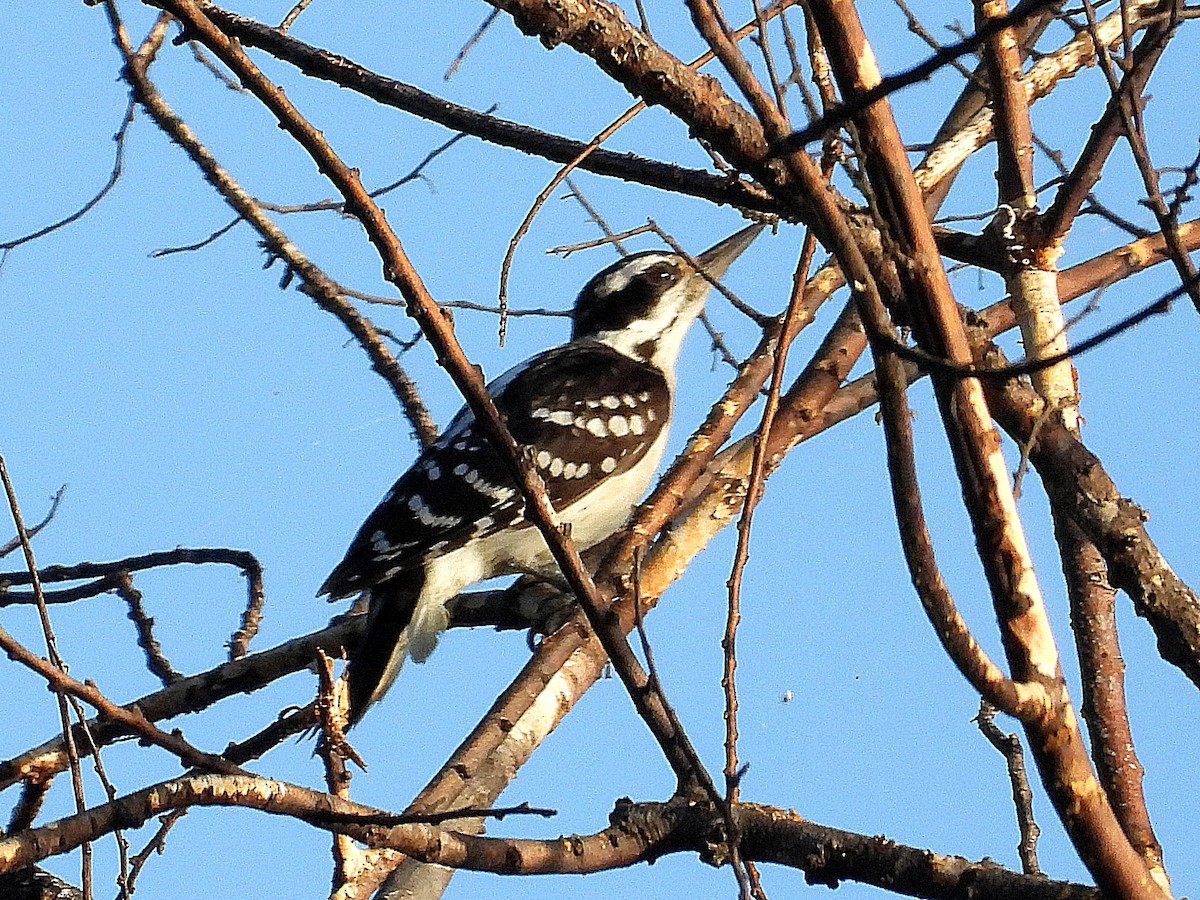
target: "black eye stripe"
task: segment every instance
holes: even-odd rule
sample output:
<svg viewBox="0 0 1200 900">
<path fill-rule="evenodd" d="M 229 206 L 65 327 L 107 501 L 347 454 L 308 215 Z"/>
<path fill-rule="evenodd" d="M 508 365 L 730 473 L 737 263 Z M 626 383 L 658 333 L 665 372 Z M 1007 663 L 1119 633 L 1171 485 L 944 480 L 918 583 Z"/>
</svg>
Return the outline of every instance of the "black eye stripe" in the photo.
<svg viewBox="0 0 1200 900">
<path fill-rule="evenodd" d="M 675 282 L 678 278 L 679 274 L 675 268 L 666 263 L 660 263 L 648 269 L 644 272 L 636 276 L 635 280 L 641 280 L 650 285 L 659 286 L 663 284 Z"/>
</svg>

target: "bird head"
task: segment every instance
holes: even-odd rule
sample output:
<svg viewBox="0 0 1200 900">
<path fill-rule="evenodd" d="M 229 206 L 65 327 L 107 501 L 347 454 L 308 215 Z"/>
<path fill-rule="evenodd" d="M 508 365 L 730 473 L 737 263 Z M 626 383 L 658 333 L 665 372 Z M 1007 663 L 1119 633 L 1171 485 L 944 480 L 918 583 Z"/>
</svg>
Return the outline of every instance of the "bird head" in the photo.
<svg viewBox="0 0 1200 900">
<path fill-rule="evenodd" d="M 701 274 L 685 257 L 671 252 L 651 251 L 630 255 L 599 272 L 582 288 L 574 308 L 573 340 L 596 340 L 626 355 L 652 364 L 668 372 L 672 369 L 688 328 L 703 308 L 713 279 L 719 278 L 763 229 L 763 225 L 752 225 L 727 238 L 694 258 Z"/>
</svg>

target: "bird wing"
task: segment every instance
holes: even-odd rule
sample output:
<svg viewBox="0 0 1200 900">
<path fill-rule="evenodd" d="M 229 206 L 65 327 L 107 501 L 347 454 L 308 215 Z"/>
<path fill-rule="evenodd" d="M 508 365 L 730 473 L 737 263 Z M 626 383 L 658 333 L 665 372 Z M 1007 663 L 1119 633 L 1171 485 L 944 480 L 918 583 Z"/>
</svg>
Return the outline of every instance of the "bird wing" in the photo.
<svg viewBox="0 0 1200 900">
<path fill-rule="evenodd" d="M 596 342 L 577 342 L 544 352 L 496 380 L 489 389 L 515 440 L 526 448 L 546 484 L 552 504 L 560 511 L 582 498 L 609 477 L 631 470 L 646 454 L 668 424 L 671 389 L 661 371 Z M 359 530 L 342 562 L 334 570 L 319 592 L 337 599 L 398 577 L 431 554 L 446 554 L 471 541 L 508 528 L 525 526 L 523 501 L 498 452 L 477 428 L 472 414 L 464 408 L 447 431 L 398 480 Z"/>
</svg>

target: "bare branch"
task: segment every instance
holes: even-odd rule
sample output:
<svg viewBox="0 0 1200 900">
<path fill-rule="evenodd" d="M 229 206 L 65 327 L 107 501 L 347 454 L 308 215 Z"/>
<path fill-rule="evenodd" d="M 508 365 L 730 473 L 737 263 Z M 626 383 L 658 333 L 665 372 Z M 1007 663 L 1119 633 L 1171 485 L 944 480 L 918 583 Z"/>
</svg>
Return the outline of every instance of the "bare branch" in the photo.
<svg viewBox="0 0 1200 900">
<path fill-rule="evenodd" d="M 166 687 L 184 678 L 170 663 L 163 653 L 161 646 L 153 634 L 154 619 L 147 614 L 142 604 L 143 595 L 134 585 L 132 579 L 126 570 L 114 575 L 115 585 L 113 590 L 125 601 L 129 608 L 128 617 L 134 622 L 138 636 L 138 643 L 145 653 L 148 668 Z"/>
<path fill-rule="evenodd" d="M 1045 785 L 1075 847 L 1102 889 L 1128 897 L 1159 897 L 1163 893 L 1123 833 L 1092 772 L 1066 688 L 1050 624 L 980 382 L 974 379 L 952 380 L 935 376 L 934 386 L 988 580 L 1014 681 L 1039 684 L 1051 705 L 1022 716 Z M 898 253 L 908 262 L 896 265 L 904 295 L 908 298 L 918 341 L 961 363 L 972 361 L 971 347 L 949 286 L 900 135 L 887 102 L 879 102 L 865 109 L 856 119 L 864 166 Z M 857 96 L 878 86 L 881 78 L 854 8 L 819 1 L 812 6 L 843 95 Z"/>
<path fill-rule="evenodd" d="M 131 100 L 113 138 L 116 145 L 113 165 L 108 178 L 105 183 L 93 197 L 72 213 L 57 221 L 27 234 L 0 242 L 0 262 L 13 249 L 24 244 L 34 241 L 80 220 L 99 204 L 110 191 L 115 187 L 123 172 L 126 134 L 134 119 L 135 104 Z"/>
<path fill-rule="evenodd" d="M 1082 693 L 1081 712 L 1088 726 L 1093 762 L 1124 831 L 1159 880 L 1167 882 L 1161 847 L 1153 829 L 1142 786 L 1143 769 L 1136 752 L 1125 702 L 1124 664 L 1117 632 L 1115 601 L 1116 590 L 1109 582 L 1107 565 L 1096 546 L 1086 538 L 1067 510 L 1056 507 L 1052 510 L 1071 607 L 1071 620 L 1080 664 Z"/>
<path fill-rule="evenodd" d="M 482 38 L 484 34 L 500 14 L 498 10 L 492 10 L 485 18 L 483 22 L 473 34 L 467 40 L 443 75 L 443 80 L 449 81 L 454 75 L 472 49 Z"/>
<path fill-rule="evenodd" d="M 1025 874 L 1033 875 L 1040 874 L 1037 855 L 1037 841 L 1041 833 L 1033 814 L 1032 802 L 1033 797 L 1026 770 L 1023 749 L 1017 734 L 1005 734 L 995 723 L 996 708 L 983 699 L 975 720 L 980 730 L 987 739 L 1005 759 L 1012 790 L 1013 799 L 1020 836 L 1018 851 Z"/>
<path fill-rule="evenodd" d="M 849 122 L 876 102 L 903 88 L 924 80 L 953 60 L 975 52 L 984 42 L 1002 30 L 1021 23 L 1051 5 L 1058 0 L 1023 0 L 1010 13 L 992 19 L 974 34 L 953 45 L 942 48 L 924 62 L 896 75 L 879 78 L 876 84 L 856 92 L 837 107 L 828 111 L 822 118 L 773 145 L 772 154 L 780 156 L 804 148 L 807 144 L 822 137 L 826 132 Z"/>
<path fill-rule="evenodd" d="M 868 881 L 919 897 L 955 897 L 968 885 L 981 900 L 1097 900 L 1094 888 L 1014 873 L 990 862 L 972 863 L 961 857 L 942 856 L 887 840 L 824 827 L 775 808 L 740 803 L 735 811 L 746 833 L 746 847 L 753 857 L 803 869 L 813 881 L 831 883 L 863 874 Z M 541 840 L 476 837 L 421 823 L 386 826 L 339 824 L 335 828 L 369 843 L 392 846 L 428 863 L 506 874 L 558 874 L 602 871 L 678 852 L 696 852 L 708 858 L 713 829 L 718 824 L 702 808 L 680 798 L 667 803 L 619 803 L 609 827 L 597 834 Z M 0 872 L 15 871 L 52 853 L 60 853 L 111 829 L 117 823 L 135 826 L 164 811 L 190 806 L 240 806 L 305 820 L 319 827 L 331 812 L 338 817 L 375 816 L 380 811 L 295 785 L 253 776 L 207 775 L 186 776 L 139 791 L 76 816 L 0 840 Z"/>
<path fill-rule="evenodd" d="M 503 146 L 542 156 L 557 163 L 568 163 L 582 153 L 589 145 L 474 111 L 373 72 L 344 57 L 308 45 L 265 25 L 206 3 L 205 12 L 223 32 L 247 46 L 259 48 L 311 75 L 356 91 L 384 105 L 398 108 L 461 133 L 473 135 Z M 626 154 L 594 149 L 579 166 L 592 172 L 736 206 L 777 213 L 776 205 L 751 184 L 700 170 L 688 169 Z"/>
<path fill-rule="evenodd" d="M 27 536 L 31 538 L 35 536 L 54 519 L 66 490 L 66 483 L 55 492 L 51 499 L 51 505 L 42 520 L 35 524 L 27 527 L 26 532 Z M 20 537 L 16 536 L 8 542 L 0 546 L 0 559 L 22 546 Z M 5 577 L 0 573 L 0 583 Z M 0 596 L 4 589 L 0 585 Z"/>
<path fill-rule="evenodd" d="M 308 259 L 266 215 L 255 201 L 218 162 L 182 119 L 177 116 L 148 77 L 146 60 L 134 53 L 124 32 L 124 28 L 111 2 L 105 2 L 112 29 L 125 62 L 124 72 L 137 100 L 160 128 L 185 150 L 207 179 L 236 211 L 262 235 L 270 260 L 281 259 L 287 264 L 286 281 L 294 273 L 302 279 L 304 291 L 323 309 L 337 317 L 363 347 L 377 372 L 387 381 L 400 401 L 422 446 L 430 444 L 436 439 L 437 431 L 413 383 L 386 347 L 374 326 L 340 295 L 336 284 Z"/>
</svg>

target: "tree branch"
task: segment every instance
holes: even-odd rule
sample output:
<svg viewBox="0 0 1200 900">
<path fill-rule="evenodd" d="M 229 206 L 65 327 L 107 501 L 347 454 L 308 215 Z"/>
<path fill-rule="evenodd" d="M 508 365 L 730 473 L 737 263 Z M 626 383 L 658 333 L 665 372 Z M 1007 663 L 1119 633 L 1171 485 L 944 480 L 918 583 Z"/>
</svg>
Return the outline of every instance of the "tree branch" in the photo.
<svg viewBox="0 0 1200 900">
<path fill-rule="evenodd" d="M 1052 704 L 1022 717 L 1042 779 L 1076 849 L 1102 889 L 1126 898 L 1163 896 L 1160 889 L 1124 835 L 1094 777 L 1060 669 L 1057 650 L 980 382 L 975 379 L 953 379 L 934 374 L 934 386 L 988 579 L 1013 679 L 1041 684 Z M 896 244 L 898 274 L 913 316 L 917 339 L 927 349 L 963 364 L 972 361 L 971 348 L 940 259 L 899 132 L 886 100 L 868 107 L 856 118 L 866 171 L 882 215 Z M 879 84 L 880 75 L 854 8 L 831 0 L 813 0 L 814 14 L 843 96 L 855 97 Z"/>
<path fill-rule="evenodd" d="M 159 127 L 184 149 L 206 178 L 235 210 L 260 233 L 272 258 L 282 259 L 289 269 L 285 281 L 294 273 L 301 278 L 304 290 L 318 306 L 337 317 L 363 348 L 372 362 L 372 368 L 385 379 L 400 401 L 420 443 L 427 446 L 436 439 L 437 431 L 412 381 L 400 366 L 372 323 L 342 296 L 337 284 L 305 256 L 199 140 L 187 124 L 171 109 L 147 75 L 148 61 L 133 51 L 114 5 L 106 1 L 105 6 L 118 47 L 125 60 L 124 75 L 138 101 Z"/>
<path fill-rule="evenodd" d="M 463 107 L 399 81 L 379 75 L 345 57 L 307 44 L 273 28 L 206 2 L 200 7 L 224 33 L 246 46 L 259 48 L 310 76 L 324 79 L 381 103 L 466 134 L 559 163 L 570 163 L 590 148 L 588 143 L 566 138 Z M 594 149 L 577 165 L 584 170 L 673 192 L 697 197 L 721 204 L 778 214 L 778 206 L 754 184 L 701 170 L 689 169 L 630 154 Z"/>
<path fill-rule="evenodd" d="M 602 871 L 656 859 L 668 853 L 695 852 L 708 859 L 720 818 L 680 797 L 666 803 L 619 802 L 606 829 L 590 836 L 573 835 L 549 840 L 476 837 L 426 824 L 360 825 L 351 822 L 358 815 L 367 823 L 378 816 L 378 810 L 292 784 L 248 775 L 193 775 L 164 782 L 43 827 L 0 839 L 0 873 L 19 870 L 49 855 L 63 853 L 120 825 L 133 828 L 164 812 L 192 806 L 237 806 L 298 818 L 372 844 L 392 846 L 428 863 L 502 874 L 577 874 Z M 968 892 L 979 900 L 1097 900 L 1097 891 L 1084 886 L 1021 875 L 989 862 L 979 863 L 901 845 L 889 840 L 820 826 L 776 808 L 741 803 L 734 809 L 744 830 L 746 849 L 754 858 L 802 869 L 813 882 L 833 885 L 842 879 L 860 880 L 916 897 L 956 899 Z"/>
</svg>

